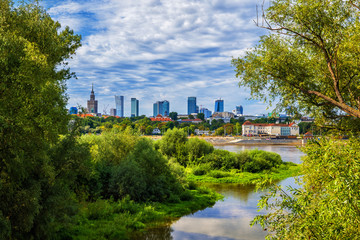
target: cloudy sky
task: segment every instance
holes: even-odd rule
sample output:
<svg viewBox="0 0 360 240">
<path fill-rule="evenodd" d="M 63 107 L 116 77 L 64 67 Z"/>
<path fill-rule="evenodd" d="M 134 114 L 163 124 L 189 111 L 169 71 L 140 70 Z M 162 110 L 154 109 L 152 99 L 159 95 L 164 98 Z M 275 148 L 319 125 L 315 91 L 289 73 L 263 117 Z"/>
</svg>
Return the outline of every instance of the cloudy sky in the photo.
<svg viewBox="0 0 360 240">
<path fill-rule="evenodd" d="M 125 115 L 130 116 L 130 98 L 134 97 L 140 100 L 140 114 L 152 115 L 152 103 L 161 100 L 169 100 L 171 112 L 187 113 L 187 96 L 196 96 L 198 105 L 213 111 L 215 99 L 224 98 L 225 111 L 231 111 L 238 105 L 243 105 L 245 114 L 268 113 L 267 105 L 258 101 L 249 101 L 249 89 L 239 88 L 231 62 L 232 57 L 239 57 L 248 49 L 256 45 L 261 35 L 266 34 L 264 30 L 257 28 L 253 21 L 256 17 L 256 5 L 262 2 L 258 0 L 84 0 L 62 1 L 48 0 L 41 3 L 48 11 L 50 15 L 64 26 L 68 25 L 78 34 L 82 35 L 82 46 L 70 64 L 72 71 L 76 72 L 78 79 L 71 79 L 68 83 L 69 107 L 79 105 L 86 106 L 93 82 L 96 98 L 99 102 L 99 110 L 103 113 L 105 109 L 115 108 L 114 95 L 125 95 Z"/>
</svg>

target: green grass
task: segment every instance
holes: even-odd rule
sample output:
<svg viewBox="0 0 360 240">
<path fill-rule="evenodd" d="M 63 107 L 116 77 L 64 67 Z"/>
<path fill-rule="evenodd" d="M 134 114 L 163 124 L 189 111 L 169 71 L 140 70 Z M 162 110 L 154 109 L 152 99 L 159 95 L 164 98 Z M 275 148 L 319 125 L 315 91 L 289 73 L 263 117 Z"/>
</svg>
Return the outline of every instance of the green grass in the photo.
<svg viewBox="0 0 360 240">
<path fill-rule="evenodd" d="M 265 177 L 269 178 L 273 180 L 282 180 L 291 177 L 295 176 L 300 175 L 300 165 L 288 164 L 282 164 L 280 167 L 275 169 L 264 171 L 260 173 L 241 172 L 238 170 L 233 169 L 229 171 L 214 170 L 209 172 L 205 175 L 197 176 L 191 173 L 187 174 L 187 180 L 196 182 L 219 183 L 231 183 L 248 184 L 253 183 L 258 180 Z"/>
<path fill-rule="evenodd" d="M 96 240 L 109 239 L 129 239 L 134 232 L 148 228 L 165 225 L 172 221 L 177 219 L 183 216 L 214 205 L 217 200 L 222 199 L 222 196 L 204 187 L 200 187 L 195 190 L 187 190 L 179 197 L 174 198 L 171 202 L 163 203 L 137 203 L 126 198 L 119 201 L 103 200 L 98 200 L 92 203 L 84 203 L 81 207 L 80 213 L 74 219 L 74 224 L 68 226 L 64 226 L 58 235 L 62 239 L 72 239 L 79 240 L 92 239 Z"/>
</svg>

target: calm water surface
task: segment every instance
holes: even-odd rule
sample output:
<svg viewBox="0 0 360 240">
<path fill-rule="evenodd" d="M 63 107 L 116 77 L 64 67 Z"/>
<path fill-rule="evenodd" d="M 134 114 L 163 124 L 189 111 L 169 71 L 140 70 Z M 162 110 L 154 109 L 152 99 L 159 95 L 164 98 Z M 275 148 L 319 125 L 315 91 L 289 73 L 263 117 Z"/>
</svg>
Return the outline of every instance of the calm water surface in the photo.
<svg viewBox="0 0 360 240">
<path fill-rule="evenodd" d="M 211 208 L 207 208 L 190 215 L 182 217 L 177 221 L 168 226 L 149 230 L 147 233 L 140 237 L 138 235 L 136 239 L 157 240 L 235 240 L 251 240 L 264 239 L 267 233 L 258 226 L 250 227 L 249 223 L 255 216 L 261 213 L 257 209 L 257 203 L 263 193 L 254 191 L 254 186 L 246 186 L 235 184 L 209 184 L 206 185 L 225 196 L 224 201 L 219 201 Z M 259 148 L 257 149 L 279 153 L 283 160 L 298 163 L 302 162 L 300 158 L 304 155 L 298 148 L 291 146 L 237 146 L 216 146 L 216 148 L 236 152 L 248 149 Z M 293 177 L 288 179 L 284 180 L 280 183 L 282 186 L 295 185 Z"/>
</svg>

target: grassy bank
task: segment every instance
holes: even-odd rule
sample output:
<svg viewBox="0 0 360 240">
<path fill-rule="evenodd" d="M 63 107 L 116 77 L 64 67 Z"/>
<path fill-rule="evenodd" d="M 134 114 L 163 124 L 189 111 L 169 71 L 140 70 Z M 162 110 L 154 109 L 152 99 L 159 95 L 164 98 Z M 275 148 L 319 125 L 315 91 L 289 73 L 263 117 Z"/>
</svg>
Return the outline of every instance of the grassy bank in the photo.
<svg viewBox="0 0 360 240">
<path fill-rule="evenodd" d="M 198 175 L 196 169 L 188 168 L 187 180 L 196 182 L 219 183 L 233 183 L 248 184 L 265 177 L 270 178 L 274 180 L 282 180 L 291 177 L 296 176 L 300 174 L 300 165 L 289 163 L 285 163 L 287 164 L 283 164 L 278 168 L 270 170 L 266 170 L 261 172 L 256 173 L 246 172 L 241 172 L 237 169 L 225 170 L 212 170 L 207 173 L 202 175 Z"/>
<path fill-rule="evenodd" d="M 80 214 L 75 217 L 74 224 L 64 227 L 62 234 L 62 238 L 76 239 L 80 240 L 84 239 L 129 239 L 135 231 L 143 230 L 147 228 L 164 225 L 180 217 L 208 207 L 214 205 L 216 201 L 222 198 L 222 196 L 204 187 L 186 191 L 178 198 L 172 199 L 165 203 L 137 203 L 127 198 L 118 201 L 106 200 L 98 200 L 92 203 L 82 203 Z"/>
</svg>

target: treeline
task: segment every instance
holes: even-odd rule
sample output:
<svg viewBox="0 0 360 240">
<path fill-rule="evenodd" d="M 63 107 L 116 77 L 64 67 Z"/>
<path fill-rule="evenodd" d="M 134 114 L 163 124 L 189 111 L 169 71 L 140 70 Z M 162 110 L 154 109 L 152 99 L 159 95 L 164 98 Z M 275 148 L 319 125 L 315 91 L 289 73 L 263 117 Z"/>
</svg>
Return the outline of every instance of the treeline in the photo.
<svg viewBox="0 0 360 240">
<path fill-rule="evenodd" d="M 211 120 L 213 121 L 204 120 L 200 123 L 196 124 L 190 123 L 179 123 L 178 121 L 164 122 L 160 122 L 152 121 L 144 115 L 138 117 L 124 118 L 109 117 L 105 118 L 101 117 L 89 117 L 81 118 L 73 114 L 71 117 L 74 121 L 80 121 L 80 130 L 82 134 L 91 133 L 101 133 L 104 129 L 117 128 L 124 130 L 129 127 L 135 132 L 145 135 L 152 135 L 154 129 L 158 128 L 161 132 L 163 134 L 169 129 L 177 128 L 182 129 L 189 135 L 195 135 L 195 129 L 211 131 L 214 131 L 213 135 L 221 136 L 228 135 L 242 135 L 242 125 L 246 120 L 242 117 L 237 119 L 233 118 L 230 119 L 230 123 L 226 123 L 222 120 Z M 299 125 L 299 130 L 300 134 L 304 134 L 309 131 L 311 131 L 317 135 L 322 131 L 311 122 L 301 122 Z M 262 118 L 250 122 L 259 123 L 275 123 L 276 119 L 274 118 Z M 289 118 L 286 122 L 290 122 Z M 324 129 L 321 133 L 325 133 Z"/>
</svg>

